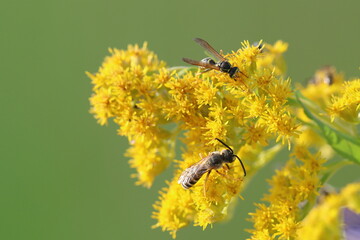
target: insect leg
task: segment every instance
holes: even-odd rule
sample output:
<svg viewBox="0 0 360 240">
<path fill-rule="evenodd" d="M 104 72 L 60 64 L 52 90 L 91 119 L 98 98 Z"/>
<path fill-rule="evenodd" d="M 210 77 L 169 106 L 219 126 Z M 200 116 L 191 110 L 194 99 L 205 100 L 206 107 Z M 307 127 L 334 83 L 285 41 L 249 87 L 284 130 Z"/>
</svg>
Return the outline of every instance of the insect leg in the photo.
<svg viewBox="0 0 360 240">
<path fill-rule="evenodd" d="M 211 171 L 212 170 L 208 171 L 204 182 L 204 195 L 206 198 L 207 187 L 206 183 L 207 183 L 208 178 L 211 172 Z"/>
<path fill-rule="evenodd" d="M 206 69 L 196 74 L 198 74 L 199 75 L 207 72 L 213 69 L 208 69 L 210 68 Z"/>
<path fill-rule="evenodd" d="M 241 71 L 239 70 L 240 73 L 247 78 L 249 77 Z M 245 84 L 245 83 L 244 82 L 244 84 Z"/>
<path fill-rule="evenodd" d="M 248 92 L 250 92 L 249 88 L 245 82 L 244 81 L 239 74 L 239 73 L 246 77 L 247 78 L 248 78 L 247 75 L 246 76 L 243 72 L 242 73 L 239 69 L 234 75 L 232 78 L 236 81 L 237 81 L 237 78 L 243 86 L 238 86 L 242 89 L 241 90 Z"/>
<path fill-rule="evenodd" d="M 217 170 L 215 170 L 218 174 L 224 177 L 227 177 L 227 175 L 222 173 Z"/>
</svg>

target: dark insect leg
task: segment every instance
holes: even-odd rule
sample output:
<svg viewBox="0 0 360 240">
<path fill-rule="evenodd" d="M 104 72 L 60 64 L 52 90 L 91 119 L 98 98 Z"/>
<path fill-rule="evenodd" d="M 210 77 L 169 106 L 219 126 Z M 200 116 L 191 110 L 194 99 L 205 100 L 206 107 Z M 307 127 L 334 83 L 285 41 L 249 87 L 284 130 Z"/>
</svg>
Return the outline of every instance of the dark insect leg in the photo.
<svg viewBox="0 0 360 240">
<path fill-rule="evenodd" d="M 239 75 L 238 73 L 240 73 L 247 78 L 249 77 L 247 76 L 242 72 L 239 70 L 234 74 L 233 79 L 236 81 L 238 78 L 243 86 L 244 85 L 245 88 L 244 88 L 241 86 L 240 85 L 241 90 L 249 92 L 249 89 L 247 85 L 244 81 Z"/>
<path fill-rule="evenodd" d="M 227 176 L 227 175 L 222 173 L 217 170 L 215 170 L 218 174 L 226 178 Z"/>
<path fill-rule="evenodd" d="M 247 78 L 249 77 L 243 73 L 243 72 L 239 70 L 240 73 Z"/>
<path fill-rule="evenodd" d="M 225 164 L 228 170 L 230 170 L 230 168 L 228 164 L 227 163 Z"/>
</svg>

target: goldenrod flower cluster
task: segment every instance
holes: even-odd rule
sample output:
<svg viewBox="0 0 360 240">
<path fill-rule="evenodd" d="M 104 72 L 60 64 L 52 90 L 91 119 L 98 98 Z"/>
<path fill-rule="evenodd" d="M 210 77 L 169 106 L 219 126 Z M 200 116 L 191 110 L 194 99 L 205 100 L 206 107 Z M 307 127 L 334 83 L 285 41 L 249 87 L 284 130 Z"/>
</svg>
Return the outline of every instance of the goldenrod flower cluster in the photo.
<svg viewBox="0 0 360 240">
<path fill-rule="evenodd" d="M 148 50 L 146 42 L 142 47 L 129 45 L 127 50 L 109 49 L 110 56 L 106 58 L 96 74 L 87 74 L 92 79 L 93 93 L 90 99 L 91 107 L 90 111 L 101 125 L 105 125 L 110 118 L 119 126 L 118 134 L 127 137 L 130 146 L 126 153 L 130 160 L 130 165 L 136 172 L 131 176 L 136 178 L 136 184 L 150 188 L 156 177 L 172 163 L 175 168 L 173 178 L 166 181 L 166 187 L 161 190 L 159 200 L 155 202 L 153 217 L 157 222 L 154 226 L 170 232 L 174 239 L 178 230 L 192 223 L 205 229 L 209 225 L 227 218 L 241 191 L 259 169 L 272 159 L 285 146 L 295 145 L 290 159 L 282 170 L 277 171 L 271 182 L 271 191 L 264 199 L 269 205 L 259 204 L 256 213 L 251 214 L 254 225 L 252 239 L 294 239 L 301 225 L 301 203 L 315 199 L 316 194 L 322 183 L 320 179 L 325 159 L 321 152 L 313 154 L 308 148 L 318 142 L 323 146 L 329 146 L 321 135 L 312 133 L 312 119 L 288 100 L 295 99 L 289 78 L 284 77 L 286 66 L 282 55 L 287 49 L 288 45 L 281 41 L 271 44 L 252 45 L 246 40 L 240 49 L 223 56 L 234 66 L 240 70 L 232 78 L 227 73 L 214 70 L 203 73 L 196 67 L 180 67 L 170 68 L 152 52 Z M 329 111 L 334 116 L 348 116 L 350 111 L 353 122 L 359 109 L 359 98 L 351 99 L 350 95 L 358 94 L 359 82 L 345 84 L 343 90 L 338 90 L 343 81 L 341 76 L 330 68 L 332 75 L 328 82 L 316 84 L 329 75 L 318 75 L 316 82 L 301 90 L 304 95 L 325 112 Z M 204 176 L 189 189 L 183 189 L 178 180 L 184 170 L 210 155 L 213 151 L 219 151 L 225 148 L 216 138 L 228 144 L 241 159 L 247 171 L 246 178 L 238 160 L 216 171 L 212 171 L 208 178 Z M 175 148 L 180 144 L 182 152 L 181 156 L 175 156 Z M 323 91 L 319 97 L 319 90 Z"/>
<path fill-rule="evenodd" d="M 342 85 L 344 81 L 343 74 L 337 72 L 334 66 L 324 66 L 316 71 L 314 75 L 310 80 L 308 84 L 305 88 L 299 87 L 303 95 L 307 98 L 313 101 L 318 106 L 323 109 L 326 109 L 331 103 L 333 96 L 339 94 Z"/>
<path fill-rule="evenodd" d="M 341 226 L 339 218 L 340 207 L 348 205 L 343 198 L 337 197 L 335 201 L 327 200 L 330 204 L 315 208 L 309 212 L 316 199 L 322 197 L 317 195 L 329 174 L 328 170 L 324 167 L 324 163 L 333 156 L 334 152 L 326 136 L 322 135 L 318 127 L 314 127 L 315 121 L 305 114 L 303 108 L 296 109 L 298 118 L 304 122 L 300 125 L 301 132 L 298 138 L 294 139 L 295 147 L 291 158 L 283 169 L 276 172 L 276 174 L 269 182 L 271 186 L 270 193 L 264 197 L 264 201 L 268 202 L 268 205 L 256 203 L 257 209 L 255 213 L 250 213 L 254 228 L 248 232 L 252 233 L 251 239 L 340 239 L 341 233 Z M 350 119 L 343 116 L 351 116 L 352 122 L 358 118 L 360 93 L 357 80 L 344 82 L 343 76 L 336 71 L 334 67 L 327 66 L 318 70 L 306 88 L 301 88 L 301 92 L 309 101 L 307 107 L 313 111 L 314 116 L 322 121 L 327 122 L 334 118 L 336 106 L 341 106 L 342 119 Z M 360 202 L 358 184 L 347 187 L 353 192 L 343 195 L 351 195 L 353 203 L 357 205 L 356 212 L 359 212 Z M 354 132 L 354 125 L 338 122 L 330 128 L 338 129 L 339 125 L 347 132 Z M 343 163 L 339 162 L 336 169 L 340 168 Z M 308 214 L 305 222 L 301 219 Z M 315 149 L 319 151 L 315 154 L 311 154 Z M 347 101 L 342 107 L 340 102 Z M 357 155 L 356 151 L 350 153 Z M 347 115 L 343 112 L 352 113 Z M 328 206 L 333 204 L 337 206 Z"/>
<path fill-rule="evenodd" d="M 314 75 L 310 80 L 306 87 L 298 86 L 302 94 L 308 99 L 312 101 L 312 106 L 316 112 L 321 112 L 322 117 L 327 117 L 327 112 L 326 114 L 327 109 L 331 104 L 333 97 L 339 94 L 342 85 L 344 81 L 343 74 L 338 73 L 334 66 L 324 66 L 316 71 Z M 322 155 L 328 159 L 332 157 L 334 153 L 333 151 L 326 142 L 326 140 L 319 135 L 315 128 L 310 125 L 302 124 L 300 129 L 301 133 L 298 138 L 293 140 L 298 144 L 303 145 L 308 147 L 315 146 L 322 154 Z M 303 108 L 296 108 L 298 118 L 306 123 L 311 124 L 312 120 L 307 117 L 304 112 Z"/>
<path fill-rule="evenodd" d="M 255 229 L 248 231 L 252 233 L 251 239 L 261 240 L 264 239 L 293 239 L 297 237 L 297 233 L 300 226 L 301 209 L 299 207 L 301 203 L 310 199 L 314 199 L 318 189 L 321 185 L 319 175 L 320 171 L 324 168 L 322 166 L 325 161 L 322 157 L 320 153 L 312 154 L 303 146 L 296 146 L 294 150 L 291 158 L 283 169 L 276 171 L 275 175 L 269 182 L 271 186 L 270 193 L 262 199 L 270 204 L 269 205 L 261 204 L 257 204 L 257 211 L 254 213 L 250 213 L 252 221 Z"/>
<path fill-rule="evenodd" d="M 360 110 L 360 79 L 356 79 L 352 81 L 346 82 L 341 86 L 339 95 L 332 98 L 332 102 L 329 108 L 330 115 L 333 121 L 336 117 L 340 117 L 346 121 L 351 122 L 360 122 L 360 115 L 359 117 Z"/>
<path fill-rule="evenodd" d="M 91 111 L 101 125 L 106 124 L 109 118 L 113 118 L 115 123 L 120 127 L 118 131 L 119 135 L 127 136 L 131 146 L 127 151 L 126 155 L 131 157 L 130 166 L 136 169 L 137 173 L 133 176 L 137 178 L 137 183 L 145 186 L 150 187 L 153 182 L 155 177 L 163 171 L 174 157 L 173 148 L 170 146 L 174 144 L 169 140 L 170 132 L 159 125 L 166 122 L 164 115 L 158 112 L 161 104 L 157 90 L 161 90 L 161 86 L 171 78 L 171 74 L 166 70 L 164 62 L 158 60 L 157 56 L 147 49 L 146 42 L 141 49 L 139 46 L 129 46 L 127 51 L 114 49 L 110 49 L 111 57 L 106 58 L 98 73 L 94 75 L 88 74 L 92 80 L 94 93 L 90 100 L 92 106 Z"/>
</svg>

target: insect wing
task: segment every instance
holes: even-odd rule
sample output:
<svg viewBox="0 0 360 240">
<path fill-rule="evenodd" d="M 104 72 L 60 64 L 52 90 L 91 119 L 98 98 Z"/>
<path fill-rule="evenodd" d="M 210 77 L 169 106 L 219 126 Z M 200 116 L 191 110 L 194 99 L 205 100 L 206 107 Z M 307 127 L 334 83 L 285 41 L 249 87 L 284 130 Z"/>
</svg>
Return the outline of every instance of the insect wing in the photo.
<svg viewBox="0 0 360 240">
<path fill-rule="evenodd" d="M 182 60 L 187 63 L 205 68 L 212 69 L 220 71 L 220 67 L 216 65 L 211 64 L 206 62 L 194 60 L 186 58 L 183 58 Z"/>
<path fill-rule="evenodd" d="M 198 162 L 192 165 L 186 169 L 184 170 L 179 179 L 178 182 L 180 184 L 183 182 L 187 182 L 189 178 L 193 178 L 194 176 L 198 176 L 199 178 L 204 174 L 210 170 L 212 169 L 210 168 L 209 168 L 207 163 L 209 156 L 206 157 L 202 159 Z"/>
<path fill-rule="evenodd" d="M 224 57 L 215 50 L 209 43 L 204 40 L 199 38 L 195 38 L 194 41 L 195 41 L 206 50 L 215 57 L 219 60 L 223 61 L 227 61 Z"/>
</svg>

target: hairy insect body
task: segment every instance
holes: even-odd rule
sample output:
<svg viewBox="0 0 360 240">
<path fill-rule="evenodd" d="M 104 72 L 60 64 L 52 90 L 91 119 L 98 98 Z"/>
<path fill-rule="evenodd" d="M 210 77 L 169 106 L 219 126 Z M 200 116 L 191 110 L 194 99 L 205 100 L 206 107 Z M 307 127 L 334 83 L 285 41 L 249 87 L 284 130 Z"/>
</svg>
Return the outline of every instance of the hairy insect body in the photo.
<svg viewBox="0 0 360 240">
<path fill-rule="evenodd" d="M 206 173 L 210 174 L 211 170 L 216 170 L 220 168 L 225 164 L 234 162 L 236 157 L 230 149 L 226 149 L 219 152 L 217 151 L 210 153 L 210 155 L 204 158 L 197 163 L 191 166 L 184 171 L 179 178 L 178 183 L 182 185 L 183 188 L 188 189 L 190 188 L 198 182 L 202 176 Z"/>
<path fill-rule="evenodd" d="M 329 86 L 333 84 L 334 84 L 334 79 L 336 74 L 336 70 L 335 67 L 327 65 L 317 70 L 314 75 L 309 81 L 309 84 L 319 85 L 321 84 L 325 84 Z"/>
<path fill-rule="evenodd" d="M 220 168 L 222 164 L 213 164 L 213 162 L 221 162 L 220 157 L 221 159 L 221 156 L 219 152 L 213 152 L 208 156 L 204 158 L 199 162 L 191 166 L 184 171 L 180 177 L 178 181 L 178 183 L 182 185 L 183 188 L 188 189 L 197 183 L 204 174 L 212 170 L 212 169 L 216 169 Z"/>
<path fill-rule="evenodd" d="M 199 165 L 194 165 L 190 167 L 183 172 L 178 181 L 179 185 L 180 183 L 184 189 L 188 189 L 190 188 L 197 183 L 204 174 L 209 171 L 207 167 Z"/>
<path fill-rule="evenodd" d="M 230 167 L 226 164 L 234 162 L 237 157 L 242 167 L 244 174 L 244 178 L 246 175 L 246 171 L 244 166 L 240 158 L 236 155 L 235 155 L 233 150 L 229 146 L 219 139 L 214 138 L 226 147 L 228 149 L 225 149 L 220 152 L 216 151 L 211 153 L 206 157 L 202 159 L 198 162 L 183 171 L 183 172 L 179 178 L 178 183 L 182 185 L 183 188 L 188 189 L 195 185 L 206 172 L 207 174 L 204 185 L 204 193 L 206 196 L 206 182 L 208 177 L 212 170 L 216 171 L 220 168 L 225 164 L 228 168 Z"/>
</svg>

